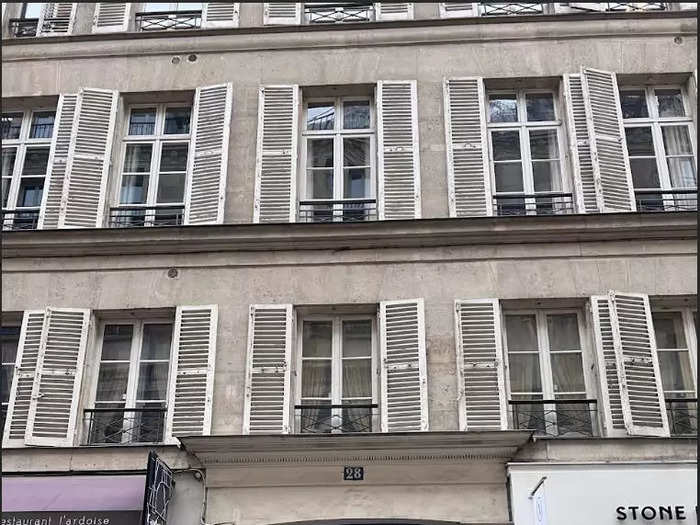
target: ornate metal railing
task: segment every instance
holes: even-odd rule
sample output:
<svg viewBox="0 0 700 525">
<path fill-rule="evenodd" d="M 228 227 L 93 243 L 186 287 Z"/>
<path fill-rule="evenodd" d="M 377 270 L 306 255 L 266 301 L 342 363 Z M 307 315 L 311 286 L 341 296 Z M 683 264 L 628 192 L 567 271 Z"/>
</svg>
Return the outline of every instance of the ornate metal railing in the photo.
<svg viewBox="0 0 700 525">
<path fill-rule="evenodd" d="M 696 435 L 698 430 L 697 423 L 697 398 L 672 398 L 666 400 L 666 408 L 669 425 L 670 435 Z"/>
<path fill-rule="evenodd" d="M 484 3 L 480 3 L 481 13 L 484 16 L 515 15 L 540 14 L 544 12 L 545 3 L 494 3 L 486 2 Z"/>
<path fill-rule="evenodd" d="M 310 3 L 305 1 L 304 6 L 304 11 L 306 23 L 311 24 L 329 24 L 359 22 L 367 22 L 375 19 L 374 7 L 372 2 L 339 2 L 335 3 L 317 2 Z"/>
<path fill-rule="evenodd" d="M 377 414 L 378 404 L 302 404 L 295 406 L 295 411 L 298 433 L 345 433 L 372 432 L 374 427 L 373 420 Z"/>
<path fill-rule="evenodd" d="M 509 402 L 511 409 L 512 425 L 514 429 L 523 429 L 534 430 L 536 434 L 554 437 L 592 437 L 598 435 L 596 400 L 529 400 L 519 401 L 511 400 Z"/>
<path fill-rule="evenodd" d="M 202 15 L 202 11 L 163 11 L 161 12 L 141 12 L 135 14 L 135 26 L 137 31 L 152 31 L 175 30 L 197 29 L 201 27 Z"/>
<path fill-rule="evenodd" d="M 570 214 L 574 212 L 573 198 L 571 193 L 553 192 L 540 192 L 533 194 L 518 194 L 496 195 L 493 198 L 494 214 L 500 216 L 539 215 L 551 215 Z"/>
<path fill-rule="evenodd" d="M 157 206 L 153 207 L 133 206 L 124 206 L 114 207 L 110 209 L 110 227 L 114 228 L 125 227 L 169 226 L 177 226 L 183 224 L 184 212 L 184 206 L 180 205 L 174 206 Z"/>
<path fill-rule="evenodd" d="M 157 443 L 163 442 L 164 417 L 166 412 L 165 408 L 138 408 L 124 409 L 104 408 L 84 409 L 84 419 L 86 427 L 85 440 L 85 445 L 106 444 Z"/>
<path fill-rule="evenodd" d="M 668 10 L 668 4 L 661 2 L 633 2 L 629 3 L 605 2 L 600 2 L 596 3 L 590 3 L 590 8 L 582 3 L 578 3 L 568 6 L 572 9 L 587 11 L 653 11 Z"/>
<path fill-rule="evenodd" d="M 10 210 L 4 209 L 2 212 L 2 230 L 32 230 L 37 229 L 39 217 L 39 210 Z"/>
<path fill-rule="evenodd" d="M 14 18 L 9 20 L 8 23 L 9 30 L 12 37 L 36 37 L 39 19 L 35 18 Z"/>
<path fill-rule="evenodd" d="M 375 220 L 377 219 L 377 214 L 376 199 L 355 199 L 335 200 L 315 199 L 311 200 L 300 201 L 299 206 L 299 222 L 361 222 Z"/>
<path fill-rule="evenodd" d="M 653 189 L 651 190 L 636 190 L 635 194 L 637 210 L 638 212 L 684 211 L 697 211 L 697 189 L 687 189 L 659 190 Z"/>
</svg>

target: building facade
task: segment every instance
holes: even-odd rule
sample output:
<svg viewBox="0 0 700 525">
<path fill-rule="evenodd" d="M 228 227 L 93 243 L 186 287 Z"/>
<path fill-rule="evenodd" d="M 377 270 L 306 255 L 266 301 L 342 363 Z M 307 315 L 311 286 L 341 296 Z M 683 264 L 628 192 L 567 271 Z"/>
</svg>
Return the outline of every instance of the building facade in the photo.
<svg viewBox="0 0 700 525">
<path fill-rule="evenodd" d="M 307 523 L 613 524 L 622 521 L 696 523 L 697 343 L 697 12 L 693 3 L 444 3 L 3 3 L 2 104 L 3 279 L 2 304 L 3 524 L 58 515 L 130 524 L 144 499 L 138 496 L 151 450 L 170 467 L 174 481 L 166 523 L 260 525 Z"/>
</svg>

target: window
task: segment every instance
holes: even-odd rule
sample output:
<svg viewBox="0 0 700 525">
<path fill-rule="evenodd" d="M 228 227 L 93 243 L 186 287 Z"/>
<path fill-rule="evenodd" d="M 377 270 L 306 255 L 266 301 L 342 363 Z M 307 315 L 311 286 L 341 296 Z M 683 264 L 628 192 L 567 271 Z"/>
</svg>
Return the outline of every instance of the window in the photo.
<svg viewBox="0 0 700 525">
<path fill-rule="evenodd" d="M 1 125 L 2 145 L 2 191 L 3 229 L 35 229 L 37 226 L 47 172 L 55 114 L 54 109 L 3 113 Z"/>
<path fill-rule="evenodd" d="M 38 24 L 44 4 L 42 3 L 22 3 L 21 6 L 19 19 L 10 19 L 9 26 L 12 36 L 17 37 L 31 37 L 36 36 L 37 32 Z"/>
<path fill-rule="evenodd" d="M 143 13 L 137 13 L 135 19 L 136 24 L 136 29 L 140 31 L 176 30 L 185 29 L 196 29 L 201 27 L 203 3 L 192 3 L 179 2 L 175 3 L 143 3 Z"/>
<path fill-rule="evenodd" d="M 373 103 L 369 97 L 341 97 L 332 99 L 307 100 L 304 109 L 304 121 L 302 162 L 304 167 L 302 181 L 302 194 L 306 197 L 300 204 L 300 221 L 305 222 L 360 221 L 376 218 L 376 185 L 375 120 Z"/>
<path fill-rule="evenodd" d="M 189 150 L 190 123 L 191 107 L 173 104 L 130 108 L 128 126 L 123 142 L 122 171 L 118 206 L 112 209 L 111 226 L 157 226 L 182 224 Z"/>
<path fill-rule="evenodd" d="M 308 316 L 303 319 L 300 328 L 300 352 L 298 364 L 299 371 L 297 388 L 296 425 L 299 433 L 371 432 L 379 427 L 375 420 L 377 403 L 376 368 L 376 329 L 374 317 L 366 316 Z"/>
<path fill-rule="evenodd" d="M 626 136 L 626 140 L 638 211 L 651 211 L 694 210 L 697 206 L 696 190 L 697 186 L 695 151 L 693 141 L 694 133 L 685 92 L 681 87 L 643 87 L 637 88 L 625 87 L 620 89 L 620 101 Z"/>
<path fill-rule="evenodd" d="M 88 444 L 162 442 L 167 398 L 173 323 L 167 319 L 150 321 L 106 322 L 101 326 L 102 342 L 94 405 L 94 409 L 86 410 L 87 440 Z"/>
<path fill-rule="evenodd" d="M 671 434 L 695 434 L 697 430 L 697 397 L 695 381 L 696 356 L 695 345 L 695 318 L 697 314 L 686 308 L 676 311 L 654 311 L 652 315 L 658 352 L 659 365 Z"/>
<path fill-rule="evenodd" d="M 581 318 L 578 311 L 560 311 L 538 310 L 533 311 L 513 311 L 505 314 L 505 346 L 507 353 L 510 387 L 510 402 L 513 428 L 534 429 L 540 433 L 556 436 L 568 436 L 595 435 L 595 402 L 589 399 L 584 370 Z"/>
<path fill-rule="evenodd" d="M 2 375 L 0 389 L 0 428 L 4 429 L 5 420 L 8 408 L 10 393 L 16 361 L 20 332 L 20 326 L 1 326 L 0 331 L 1 355 Z"/>
<path fill-rule="evenodd" d="M 374 5 L 373 2 L 351 1 L 353 2 L 304 2 L 304 9 L 305 20 L 307 24 L 327 24 L 371 21 L 375 19 Z"/>
<path fill-rule="evenodd" d="M 567 190 L 562 159 L 564 148 L 555 95 L 550 90 L 518 90 L 514 91 L 488 91 L 488 119 L 492 181 L 495 211 L 497 215 L 555 214 L 572 212 L 572 195 Z"/>
</svg>

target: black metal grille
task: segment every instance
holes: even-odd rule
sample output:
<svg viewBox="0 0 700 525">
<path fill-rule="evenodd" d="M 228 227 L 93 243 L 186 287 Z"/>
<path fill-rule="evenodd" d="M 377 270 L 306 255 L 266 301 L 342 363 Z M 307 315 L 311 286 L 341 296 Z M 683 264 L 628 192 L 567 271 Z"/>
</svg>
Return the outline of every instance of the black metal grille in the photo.
<svg viewBox="0 0 700 525">
<path fill-rule="evenodd" d="M 373 21 L 375 17 L 373 3 L 369 2 L 339 2 L 335 3 L 317 2 L 310 3 L 306 2 L 304 6 L 305 17 L 308 24 L 329 24 Z"/>
<path fill-rule="evenodd" d="M 123 206 L 111 208 L 110 213 L 110 227 L 115 228 L 126 227 L 167 226 L 177 226 L 183 224 L 184 210 L 184 206 L 179 205 L 175 206 L 163 206 L 149 207 Z"/>
<path fill-rule="evenodd" d="M 300 201 L 299 206 L 299 222 L 360 222 L 376 220 L 377 216 L 376 199 L 347 199 L 345 200 L 314 200 Z"/>
<path fill-rule="evenodd" d="M 551 215 L 570 214 L 574 212 L 573 198 L 571 193 L 551 192 L 541 192 L 533 194 L 518 194 L 498 195 L 493 197 L 494 214 L 500 216 L 541 215 Z"/>
<path fill-rule="evenodd" d="M 543 3 L 488 3 L 481 3 L 483 15 L 487 16 L 506 15 L 516 15 L 539 14 L 543 12 Z"/>
<path fill-rule="evenodd" d="M 697 188 L 692 189 L 656 190 L 636 190 L 635 193 L 637 211 L 642 212 L 684 211 L 697 211 Z"/>
<path fill-rule="evenodd" d="M 643 3 L 639 2 L 631 3 L 614 3 L 601 3 L 591 4 L 590 9 L 578 3 L 577 5 L 571 6 L 572 9 L 576 9 L 588 11 L 594 11 L 601 10 L 593 7 L 599 5 L 603 11 L 652 11 L 667 10 L 668 8 L 667 3 L 655 2 Z"/>
<path fill-rule="evenodd" d="M 163 441 L 164 418 L 166 409 L 162 408 L 117 409 L 111 408 L 96 408 L 94 409 L 86 409 L 84 412 L 87 429 L 86 436 L 86 445 L 98 444 L 158 443 Z"/>
<path fill-rule="evenodd" d="M 592 437 L 598 434 L 597 425 L 596 400 L 510 400 L 513 429 L 534 430 L 536 434 L 557 437 Z"/>
<path fill-rule="evenodd" d="M 37 229 L 40 211 L 38 210 L 2 210 L 2 230 L 32 230 Z"/>
<path fill-rule="evenodd" d="M 137 31 L 151 31 L 178 30 L 197 29 L 201 27 L 202 11 L 186 11 L 167 11 L 151 13 L 145 12 L 135 14 L 135 25 Z"/>
<path fill-rule="evenodd" d="M 30 19 L 28 18 L 15 18 L 9 20 L 9 28 L 10 34 L 14 37 L 34 37 L 37 33 L 39 19 L 35 18 Z"/>
<path fill-rule="evenodd" d="M 697 425 L 697 398 L 672 398 L 666 400 L 666 408 L 669 425 L 670 435 L 696 435 L 698 430 Z"/>
<path fill-rule="evenodd" d="M 377 404 L 303 404 L 294 406 L 297 418 L 299 433 L 347 433 L 372 432 L 373 426 L 373 419 L 376 415 Z"/>
</svg>

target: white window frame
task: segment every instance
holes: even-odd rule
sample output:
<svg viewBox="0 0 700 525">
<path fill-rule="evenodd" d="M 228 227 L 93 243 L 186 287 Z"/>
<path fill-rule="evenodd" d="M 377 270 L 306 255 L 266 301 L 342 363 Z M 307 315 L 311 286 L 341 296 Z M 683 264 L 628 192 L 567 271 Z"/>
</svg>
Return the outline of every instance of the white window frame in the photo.
<svg viewBox="0 0 700 525">
<path fill-rule="evenodd" d="M 166 438 L 166 424 L 165 419 L 168 405 L 171 401 L 170 378 L 173 373 L 173 346 L 175 330 L 175 320 L 170 317 L 150 317 L 142 319 L 127 319 L 123 318 L 102 320 L 98 323 L 96 361 L 97 365 L 95 369 L 90 398 L 92 408 L 98 408 L 102 404 L 115 404 L 121 401 L 97 401 L 96 397 L 98 388 L 100 371 L 102 363 L 102 354 L 105 326 L 110 325 L 132 326 L 132 338 L 129 359 L 127 390 L 126 397 L 123 401 L 125 411 L 135 408 L 138 403 L 152 404 L 163 403 L 163 434 L 160 442 L 164 442 Z M 136 399 L 141 363 L 162 363 L 167 361 L 162 359 L 152 360 L 142 360 L 141 355 L 143 348 L 143 341 L 144 327 L 149 324 L 168 324 L 172 325 L 171 340 L 171 346 L 168 361 L 168 376 L 165 381 L 167 386 L 164 399 L 161 401 Z M 84 436 L 89 439 L 89 431 L 88 422 L 85 421 Z M 129 443 L 128 433 L 124 432 L 122 442 Z M 127 359 L 122 360 L 111 360 L 107 362 L 127 363 Z M 99 443 L 100 446 L 109 446 L 111 443 Z M 126 429 L 128 423 L 125 418 L 124 424 Z M 115 443 L 112 445 L 119 445 L 122 443 Z"/>
<path fill-rule="evenodd" d="M 308 139 L 333 139 L 333 196 L 331 200 L 343 202 L 333 205 L 333 222 L 343 221 L 342 212 L 344 203 L 352 203 L 354 199 L 344 199 L 343 194 L 344 177 L 343 150 L 343 138 L 370 138 L 370 195 L 363 198 L 377 200 L 377 146 L 376 101 L 374 95 L 358 96 L 319 97 L 304 99 L 302 122 L 302 149 L 300 157 L 301 166 L 299 171 L 300 175 L 299 187 L 303 196 L 300 200 L 307 201 L 319 200 L 324 201 L 329 199 L 314 199 L 308 196 L 312 188 L 307 187 L 307 167 Z M 310 103 L 326 103 L 335 105 L 334 130 L 307 130 L 308 114 L 308 107 Z M 344 120 L 343 103 L 356 101 L 368 101 L 370 114 L 370 127 L 365 129 L 344 129 Z"/>
<path fill-rule="evenodd" d="M 623 120 L 624 129 L 639 127 L 651 127 L 652 138 L 658 175 L 660 184 L 659 192 L 668 192 L 675 189 L 694 189 L 692 188 L 674 188 L 671 182 L 666 153 L 662 132 L 662 127 L 687 126 L 690 137 L 696 176 L 696 189 L 698 176 L 697 157 L 697 148 L 695 131 L 693 123 L 691 107 L 686 87 L 676 84 L 661 84 L 657 85 L 625 85 L 619 86 L 620 95 L 625 92 L 638 91 L 644 91 L 648 117 L 641 118 L 627 118 Z M 658 102 L 654 92 L 658 90 L 670 89 L 679 90 L 682 98 L 685 115 L 684 117 L 659 117 Z M 666 209 L 675 209 L 675 204 L 664 199 Z M 649 190 L 657 188 L 632 188 L 636 190 Z M 632 158 L 651 158 L 648 156 L 629 157 Z M 677 157 L 686 157 L 686 155 L 680 155 Z"/>
<path fill-rule="evenodd" d="M 143 226 L 153 226 L 155 217 L 155 209 L 182 207 L 182 219 L 184 223 L 185 206 L 190 173 L 189 169 L 192 152 L 191 135 L 194 122 L 193 117 L 194 105 L 181 102 L 172 103 L 142 104 L 132 104 L 127 107 L 126 116 L 122 135 L 118 183 L 116 191 L 114 208 L 141 208 L 154 210 L 152 214 L 146 216 Z M 171 143 L 186 143 L 188 148 L 187 160 L 184 168 L 185 176 L 182 202 L 157 203 L 157 193 L 160 176 L 161 153 L 163 145 Z M 135 144 L 152 144 L 152 150 L 150 170 L 148 174 L 148 187 L 145 203 L 136 204 L 121 203 L 121 190 L 125 174 L 124 167 L 128 145 Z M 156 116 L 153 135 L 129 135 L 130 120 L 133 109 L 156 109 Z M 165 118 L 167 109 L 190 108 L 190 132 L 186 134 L 164 134 Z M 147 172 L 131 175 L 147 175 Z"/>
<path fill-rule="evenodd" d="M 372 401 L 377 407 L 371 414 L 372 432 L 379 432 L 381 420 L 379 416 L 379 382 L 380 372 L 379 368 L 377 319 L 376 315 L 366 314 L 345 314 L 335 315 L 311 314 L 313 315 L 299 315 L 297 322 L 296 368 L 295 393 L 293 397 L 295 406 L 302 403 L 302 390 L 303 360 L 315 358 L 303 358 L 303 326 L 306 321 L 332 321 L 331 386 L 331 397 L 330 404 L 337 405 L 342 404 L 342 343 L 342 321 L 370 320 L 371 324 L 371 345 Z M 294 409 L 294 428 L 301 431 L 301 415 Z M 342 421 L 342 409 L 334 408 L 331 412 L 331 418 Z M 332 433 L 342 433 L 339 429 Z M 327 358 L 316 358 L 320 360 L 327 360 Z"/>
<path fill-rule="evenodd" d="M 1 366 L 12 366 L 13 370 L 12 376 L 9 379 L 9 384 L 6 386 L 11 397 L 11 386 L 14 379 L 14 374 L 17 368 L 20 364 L 18 360 L 19 354 L 19 341 L 21 337 L 21 322 L 9 322 L 2 324 L 2 329 L 15 328 L 17 329 L 17 346 L 14 360 L 10 361 L 1 361 Z M 9 397 L 7 402 L 3 401 L 0 404 L 6 418 L 10 402 Z M 4 419 L 3 424 L 0 428 L 0 431 L 4 431 Z"/>
<path fill-rule="evenodd" d="M 697 309 L 692 307 L 662 308 L 656 308 L 652 307 L 652 321 L 655 314 L 680 314 L 683 333 L 686 345 L 685 348 L 657 348 L 658 353 L 687 350 L 689 358 L 693 383 L 692 387 L 693 389 L 692 393 L 697 397 L 697 336 L 694 316 L 697 316 Z"/>
<path fill-rule="evenodd" d="M 531 152 L 530 147 L 529 134 L 530 130 L 555 130 L 557 134 L 557 145 L 559 149 L 559 164 L 561 184 L 561 193 L 572 193 L 570 183 L 562 116 L 559 95 L 555 89 L 545 88 L 517 88 L 513 89 L 486 89 L 486 113 L 490 177 L 493 197 L 524 194 L 535 194 Z M 495 167 L 496 162 L 492 142 L 492 131 L 519 131 L 523 187 L 523 192 L 498 192 L 496 188 Z M 518 122 L 490 122 L 490 95 L 512 95 L 516 95 Z M 530 94 L 552 94 L 553 106 L 555 114 L 555 121 L 527 121 L 526 96 Z M 525 198 L 525 211 L 527 215 L 537 215 L 536 198 Z M 513 164 L 516 161 L 504 161 Z M 494 201 L 488 205 L 495 206 Z M 556 206 L 554 199 L 552 205 Z"/>
</svg>

